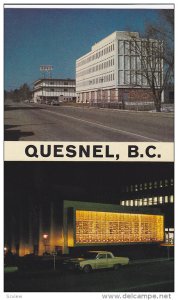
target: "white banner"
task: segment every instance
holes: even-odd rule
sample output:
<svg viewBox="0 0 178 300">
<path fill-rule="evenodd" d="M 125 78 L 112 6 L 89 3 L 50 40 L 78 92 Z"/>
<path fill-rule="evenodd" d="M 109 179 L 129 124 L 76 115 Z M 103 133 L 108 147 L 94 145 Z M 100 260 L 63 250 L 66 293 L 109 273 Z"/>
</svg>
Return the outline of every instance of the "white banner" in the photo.
<svg viewBox="0 0 178 300">
<path fill-rule="evenodd" d="M 156 142 L 139 142 L 135 143 L 107 142 L 103 143 L 95 142 L 51 142 L 21 141 L 5 141 L 4 144 L 4 160 L 7 161 L 106 161 L 113 161 L 117 162 L 121 161 L 134 162 L 174 162 L 174 144 L 165 142 L 166 143 Z"/>
</svg>

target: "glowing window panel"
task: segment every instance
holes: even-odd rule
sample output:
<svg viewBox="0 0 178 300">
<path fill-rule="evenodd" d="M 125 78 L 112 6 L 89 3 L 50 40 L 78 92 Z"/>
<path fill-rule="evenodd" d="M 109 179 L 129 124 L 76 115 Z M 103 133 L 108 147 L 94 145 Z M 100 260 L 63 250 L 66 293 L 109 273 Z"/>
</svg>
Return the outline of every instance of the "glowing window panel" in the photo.
<svg viewBox="0 0 178 300">
<path fill-rule="evenodd" d="M 80 244 L 117 243 L 125 243 L 148 242 L 158 242 L 164 240 L 164 217 L 160 215 L 133 214 L 125 213 L 105 212 L 76 210 L 76 244 Z"/>
<path fill-rule="evenodd" d="M 173 203 L 174 201 L 174 196 L 172 194 L 170 197 L 170 203 Z"/>
</svg>

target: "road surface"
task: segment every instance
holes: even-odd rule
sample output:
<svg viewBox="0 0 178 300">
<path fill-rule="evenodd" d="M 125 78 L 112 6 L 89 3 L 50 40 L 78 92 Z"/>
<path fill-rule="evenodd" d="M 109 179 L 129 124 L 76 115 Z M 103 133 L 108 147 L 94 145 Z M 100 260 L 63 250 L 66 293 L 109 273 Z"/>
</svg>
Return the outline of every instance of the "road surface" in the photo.
<svg viewBox="0 0 178 300">
<path fill-rule="evenodd" d="M 135 112 L 110 109 L 103 109 L 82 107 L 64 106 L 57 106 L 30 104 L 19 103 L 19 104 L 9 103 L 5 105 L 4 121 L 5 129 L 5 140 L 36 141 L 100 141 L 107 142 L 111 141 L 116 142 L 129 142 L 133 141 L 156 142 L 162 141 L 163 142 L 173 141 L 174 131 L 174 117 L 172 113 Z"/>
<path fill-rule="evenodd" d="M 59 269 L 52 271 L 53 265 L 51 261 L 51 270 L 42 270 L 38 269 L 35 271 L 20 271 L 16 273 L 8 274 L 4 277 L 5 288 L 5 292 L 59 292 L 174 292 L 174 261 L 164 261 L 162 262 L 158 262 L 124 266 L 117 271 L 109 270 L 99 270 L 86 274 L 80 272 L 70 271 L 63 271 Z"/>
</svg>

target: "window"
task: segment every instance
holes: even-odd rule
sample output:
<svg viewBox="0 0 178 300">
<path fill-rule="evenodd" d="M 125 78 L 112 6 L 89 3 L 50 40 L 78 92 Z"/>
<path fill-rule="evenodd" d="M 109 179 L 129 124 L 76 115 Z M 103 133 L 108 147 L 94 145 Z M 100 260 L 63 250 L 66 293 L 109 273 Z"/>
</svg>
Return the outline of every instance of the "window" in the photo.
<svg viewBox="0 0 178 300">
<path fill-rule="evenodd" d="M 141 183 L 139 186 L 140 191 L 141 190 L 143 189 L 143 185 Z"/>
<path fill-rule="evenodd" d="M 163 197 L 161 195 L 159 198 L 159 203 L 162 204 L 163 202 Z"/>
<path fill-rule="evenodd" d="M 96 257 L 99 259 L 106 259 L 106 254 L 100 254 Z"/>
<path fill-rule="evenodd" d="M 165 203 L 168 203 L 168 196 L 165 196 Z"/>
<path fill-rule="evenodd" d="M 147 183 L 144 183 L 144 190 L 147 190 Z"/>
<path fill-rule="evenodd" d="M 154 181 L 154 188 L 156 189 L 158 186 L 157 181 Z"/>
<path fill-rule="evenodd" d="M 136 183 L 135 187 L 135 191 L 138 191 L 138 185 Z"/>
<path fill-rule="evenodd" d="M 174 196 L 172 195 L 170 195 L 170 203 L 173 203 L 174 201 Z"/>
<path fill-rule="evenodd" d="M 143 201 L 143 206 L 147 206 L 147 198 L 144 198 Z"/>
<path fill-rule="evenodd" d="M 157 205 L 158 201 L 157 202 L 157 197 L 154 197 L 153 200 L 153 204 L 156 205 Z"/>
<path fill-rule="evenodd" d="M 107 257 L 108 259 L 113 257 L 112 256 L 111 254 L 107 254 Z"/>
<path fill-rule="evenodd" d="M 152 182 L 149 182 L 149 189 L 152 189 Z"/>
</svg>

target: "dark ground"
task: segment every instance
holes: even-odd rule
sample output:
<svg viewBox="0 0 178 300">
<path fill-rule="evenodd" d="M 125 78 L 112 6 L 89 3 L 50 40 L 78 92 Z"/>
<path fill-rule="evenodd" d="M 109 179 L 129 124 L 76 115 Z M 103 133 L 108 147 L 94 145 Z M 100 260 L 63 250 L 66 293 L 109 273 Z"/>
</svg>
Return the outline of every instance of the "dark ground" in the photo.
<svg viewBox="0 0 178 300">
<path fill-rule="evenodd" d="M 6 274 L 4 280 L 5 292 L 174 292 L 174 262 L 170 261 L 154 262 L 150 263 L 132 264 L 121 267 L 118 271 L 108 270 L 99 270 L 86 274 L 80 272 L 65 270 L 58 266 L 56 271 L 53 271 L 53 264 L 51 260 L 51 269 L 37 270 L 20 270 L 16 273 Z"/>
</svg>

